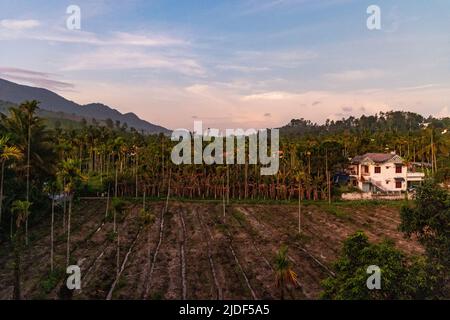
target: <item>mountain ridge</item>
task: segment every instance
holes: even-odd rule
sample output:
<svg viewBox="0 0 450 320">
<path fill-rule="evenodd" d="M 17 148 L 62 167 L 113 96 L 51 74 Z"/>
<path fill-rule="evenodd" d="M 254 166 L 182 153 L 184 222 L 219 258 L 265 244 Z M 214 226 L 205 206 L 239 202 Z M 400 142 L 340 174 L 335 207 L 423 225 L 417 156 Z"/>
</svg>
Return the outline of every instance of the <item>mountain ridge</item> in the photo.
<svg viewBox="0 0 450 320">
<path fill-rule="evenodd" d="M 97 120 L 105 120 L 110 119 L 114 121 L 119 121 L 128 125 L 128 127 L 133 127 L 137 130 L 142 130 L 147 133 L 170 133 L 169 129 L 163 127 L 141 119 L 135 114 L 131 112 L 123 113 L 102 103 L 98 102 L 82 105 L 67 99 L 60 95 L 48 89 L 19 84 L 0 78 L 0 100 L 8 101 L 17 104 L 19 104 L 26 100 L 36 100 L 40 102 L 40 108 L 54 112 L 62 112 L 66 114 L 80 116 L 88 119 L 93 118 Z"/>
</svg>

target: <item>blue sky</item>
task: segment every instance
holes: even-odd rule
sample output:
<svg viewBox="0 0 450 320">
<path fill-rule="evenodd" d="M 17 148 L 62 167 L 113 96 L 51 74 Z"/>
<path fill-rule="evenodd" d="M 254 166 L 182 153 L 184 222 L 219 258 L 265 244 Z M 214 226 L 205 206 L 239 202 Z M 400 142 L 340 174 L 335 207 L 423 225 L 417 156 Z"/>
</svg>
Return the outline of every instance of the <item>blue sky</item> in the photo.
<svg viewBox="0 0 450 320">
<path fill-rule="evenodd" d="M 303 117 L 317 122 L 354 115 L 368 114 L 395 109 L 415 111 L 425 115 L 450 116 L 450 2 L 446 0 L 421 1 L 307 0 L 220 0 L 88 1 L 0 1 L 0 77 L 21 83 L 48 88 L 79 103 L 102 102 L 124 112 L 134 112 L 146 120 L 172 128 L 182 127 L 191 128 L 194 119 L 204 120 L 205 126 L 222 128 L 275 127 L 287 123 L 290 119 Z M 66 7 L 73 3 L 81 8 L 81 30 L 67 30 L 66 25 Z M 381 8 L 381 30 L 368 30 L 366 26 L 367 8 L 372 3 Z"/>
</svg>

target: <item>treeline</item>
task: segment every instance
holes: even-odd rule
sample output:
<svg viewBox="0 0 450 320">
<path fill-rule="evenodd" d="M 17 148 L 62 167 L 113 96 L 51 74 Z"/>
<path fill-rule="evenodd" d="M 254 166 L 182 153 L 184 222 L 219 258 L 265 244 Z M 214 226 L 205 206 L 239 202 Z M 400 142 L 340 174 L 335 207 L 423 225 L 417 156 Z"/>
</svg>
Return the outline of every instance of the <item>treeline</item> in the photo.
<svg viewBox="0 0 450 320">
<path fill-rule="evenodd" d="M 198 198 L 257 199 L 286 200 L 298 198 L 299 194 L 303 199 L 324 200 L 336 193 L 331 183 L 332 175 L 345 169 L 351 157 L 368 152 L 395 152 L 410 162 L 419 162 L 432 164 L 427 173 L 439 181 L 450 180 L 450 133 L 445 131 L 450 125 L 447 120 L 428 119 L 428 125 L 424 125 L 425 119 L 419 115 L 407 112 L 390 112 L 370 117 L 350 118 L 320 126 L 305 122 L 310 131 L 286 134 L 282 129 L 279 158 L 280 164 L 278 174 L 271 176 L 260 176 L 260 165 L 246 163 L 239 165 L 174 165 L 169 158 L 174 144 L 167 135 L 145 135 L 138 131 L 110 121 L 105 125 L 84 122 L 80 128 L 69 129 L 59 128 L 49 130 L 42 118 L 36 115 L 38 108 L 37 102 L 28 102 L 13 108 L 0 120 L 0 136 L 8 140 L 4 146 L 16 146 L 23 155 L 17 159 L 4 155 L 5 204 L 21 197 L 25 191 L 33 196 L 42 193 L 43 186 L 51 180 L 57 178 L 64 161 L 73 160 L 83 178 L 78 187 L 80 194 L 91 195 L 108 193 L 112 196 L 159 196 L 166 193 L 170 179 L 172 188 L 171 194 L 176 197 Z M 302 128 L 295 123 L 290 128 Z M 372 129 L 358 130 L 363 127 Z"/>
<path fill-rule="evenodd" d="M 338 120 L 331 120 L 327 119 L 323 125 L 320 125 L 304 119 L 292 119 L 289 124 L 281 128 L 282 132 L 287 135 L 310 134 L 321 134 L 325 135 L 330 133 L 337 134 L 343 133 L 347 131 L 351 133 L 375 133 L 381 131 L 389 131 L 401 134 L 406 134 L 419 131 L 429 126 L 438 129 L 450 128 L 450 117 L 439 119 L 430 116 L 426 118 L 417 113 L 400 111 L 389 111 L 367 116 L 363 115 L 358 118 L 352 116 Z"/>
</svg>

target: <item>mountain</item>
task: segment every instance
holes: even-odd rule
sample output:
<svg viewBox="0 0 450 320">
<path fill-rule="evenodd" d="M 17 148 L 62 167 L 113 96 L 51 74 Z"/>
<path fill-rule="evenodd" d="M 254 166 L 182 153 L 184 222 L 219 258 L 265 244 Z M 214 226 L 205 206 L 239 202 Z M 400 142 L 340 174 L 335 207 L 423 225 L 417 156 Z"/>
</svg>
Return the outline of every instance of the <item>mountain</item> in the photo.
<svg viewBox="0 0 450 320">
<path fill-rule="evenodd" d="M 133 127 L 140 131 L 142 130 L 147 133 L 170 133 L 169 129 L 153 124 L 141 119 L 133 113 L 127 113 L 123 114 L 115 109 L 100 103 L 93 103 L 85 105 L 80 105 L 61 96 L 51 91 L 46 89 L 17 84 L 0 78 L 0 100 L 2 100 L 18 104 L 26 100 L 35 100 L 40 101 L 40 108 L 44 110 L 85 118 L 87 120 L 94 119 L 102 121 L 109 119 L 127 124 L 129 128 Z"/>
</svg>

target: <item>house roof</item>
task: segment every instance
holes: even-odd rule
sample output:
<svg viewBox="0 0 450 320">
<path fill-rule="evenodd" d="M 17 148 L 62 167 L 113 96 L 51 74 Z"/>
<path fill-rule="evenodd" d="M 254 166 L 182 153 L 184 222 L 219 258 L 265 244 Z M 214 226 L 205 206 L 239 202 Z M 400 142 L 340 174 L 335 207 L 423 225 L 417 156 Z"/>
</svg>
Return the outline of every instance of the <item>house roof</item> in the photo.
<svg viewBox="0 0 450 320">
<path fill-rule="evenodd" d="M 371 161 L 375 163 L 384 163 L 394 158 L 395 157 L 400 158 L 398 155 L 389 153 L 365 153 L 367 154 L 357 156 L 352 159 L 352 163 L 360 163 L 364 161 L 364 160 L 368 160 Z"/>
</svg>

